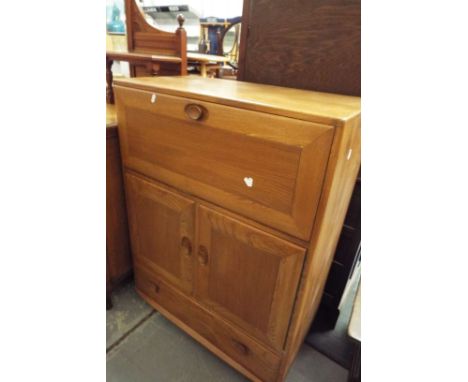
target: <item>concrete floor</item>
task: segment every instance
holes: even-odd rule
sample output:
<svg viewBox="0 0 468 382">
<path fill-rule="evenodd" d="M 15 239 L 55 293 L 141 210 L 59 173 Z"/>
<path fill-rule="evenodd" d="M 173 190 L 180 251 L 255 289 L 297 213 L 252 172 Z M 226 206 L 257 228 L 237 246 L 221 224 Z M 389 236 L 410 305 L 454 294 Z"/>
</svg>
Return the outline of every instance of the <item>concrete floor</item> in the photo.
<svg viewBox="0 0 468 382">
<path fill-rule="evenodd" d="M 227 382 L 248 381 L 243 376 L 222 361 L 147 305 L 137 294 L 132 283 L 128 283 L 113 294 L 113 308 L 107 312 L 107 382 L 114 382 Z M 348 371 L 336 363 L 307 345 L 303 345 L 297 358 L 287 378 L 287 382 L 346 382 Z"/>
</svg>

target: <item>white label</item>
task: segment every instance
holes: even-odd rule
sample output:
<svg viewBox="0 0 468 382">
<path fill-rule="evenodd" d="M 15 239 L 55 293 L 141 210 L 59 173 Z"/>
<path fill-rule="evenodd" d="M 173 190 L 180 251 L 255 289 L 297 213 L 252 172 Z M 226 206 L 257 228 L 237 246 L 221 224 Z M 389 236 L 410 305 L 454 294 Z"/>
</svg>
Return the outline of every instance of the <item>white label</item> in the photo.
<svg viewBox="0 0 468 382">
<path fill-rule="evenodd" d="M 253 187 L 253 178 L 249 177 L 246 177 L 243 179 L 245 184 L 246 184 L 246 186 L 250 188 Z"/>
<path fill-rule="evenodd" d="M 155 103 L 156 102 L 156 98 L 157 98 L 156 94 L 153 93 L 151 99 L 151 103 Z"/>
</svg>

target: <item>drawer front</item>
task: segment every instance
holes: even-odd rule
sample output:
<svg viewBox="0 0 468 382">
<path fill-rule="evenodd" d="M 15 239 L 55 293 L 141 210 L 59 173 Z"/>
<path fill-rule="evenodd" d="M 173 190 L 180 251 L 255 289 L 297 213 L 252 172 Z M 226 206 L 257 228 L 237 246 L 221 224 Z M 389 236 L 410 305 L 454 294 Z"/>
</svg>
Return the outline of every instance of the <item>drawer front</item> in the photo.
<svg viewBox="0 0 468 382">
<path fill-rule="evenodd" d="M 280 355 L 272 351 L 211 314 L 185 296 L 173 289 L 156 274 L 146 272 L 143 268 L 136 266 L 135 271 L 136 286 L 150 304 L 154 305 L 157 309 L 166 310 L 224 353 L 264 381 L 275 381 L 280 363 Z"/>
<path fill-rule="evenodd" d="M 309 238 L 321 190 L 334 130 L 331 126 L 319 125 L 304 121 L 179 97 L 165 95 L 127 88 L 116 87 L 116 94 L 120 135 L 124 165 L 135 170 L 205 199 L 303 239 Z"/>
</svg>

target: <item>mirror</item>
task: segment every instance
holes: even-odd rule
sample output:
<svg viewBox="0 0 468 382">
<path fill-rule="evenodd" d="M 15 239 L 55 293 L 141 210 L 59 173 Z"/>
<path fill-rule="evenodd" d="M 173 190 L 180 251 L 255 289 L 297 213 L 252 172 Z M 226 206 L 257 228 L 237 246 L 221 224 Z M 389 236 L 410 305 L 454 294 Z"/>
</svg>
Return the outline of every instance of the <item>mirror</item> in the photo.
<svg viewBox="0 0 468 382">
<path fill-rule="evenodd" d="M 234 69 L 238 69 L 239 51 L 241 31 L 241 22 L 237 22 L 229 26 L 224 33 L 222 39 L 222 43 L 223 55 L 229 58 L 228 64 L 234 68 Z"/>
</svg>

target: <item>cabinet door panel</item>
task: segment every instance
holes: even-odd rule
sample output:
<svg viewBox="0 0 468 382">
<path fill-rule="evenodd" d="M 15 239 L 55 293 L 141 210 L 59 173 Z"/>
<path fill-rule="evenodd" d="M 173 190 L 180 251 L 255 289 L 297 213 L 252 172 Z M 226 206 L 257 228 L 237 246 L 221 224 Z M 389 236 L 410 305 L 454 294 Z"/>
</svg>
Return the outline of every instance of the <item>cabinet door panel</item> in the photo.
<svg viewBox="0 0 468 382">
<path fill-rule="evenodd" d="M 116 96 L 118 108 L 119 133 L 121 140 L 123 161 L 125 166 L 190 194 L 196 195 L 230 210 L 305 240 L 309 239 L 320 196 L 326 167 L 334 134 L 333 126 L 320 124 L 182 97 L 176 97 L 158 93 L 155 102 L 151 102 L 154 93 L 116 86 Z M 202 118 L 194 120 L 187 116 L 186 107 L 195 105 L 205 111 Z"/>
<path fill-rule="evenodd" d="M 198 227 L 199 237 L 196 291 L 197 297 L 202 304 L 219 315 L 241 327 L 264 342 L 277 349 L 282 348 L 285 338 L 306 249 L 296 245 L 203 206 L 198 208 Z"/>
<path fill-rule="evenodd" d="M 193 265 L 192 247 L 194 232 L 194 202 L 184 197 L 174 193 L 160 186 L 128 173 L 126 175 L 127 195 L 134 259 L 136 263 L 156 273 L 168 282 L 187 293 L 192 293 Z"/>
</svg>

